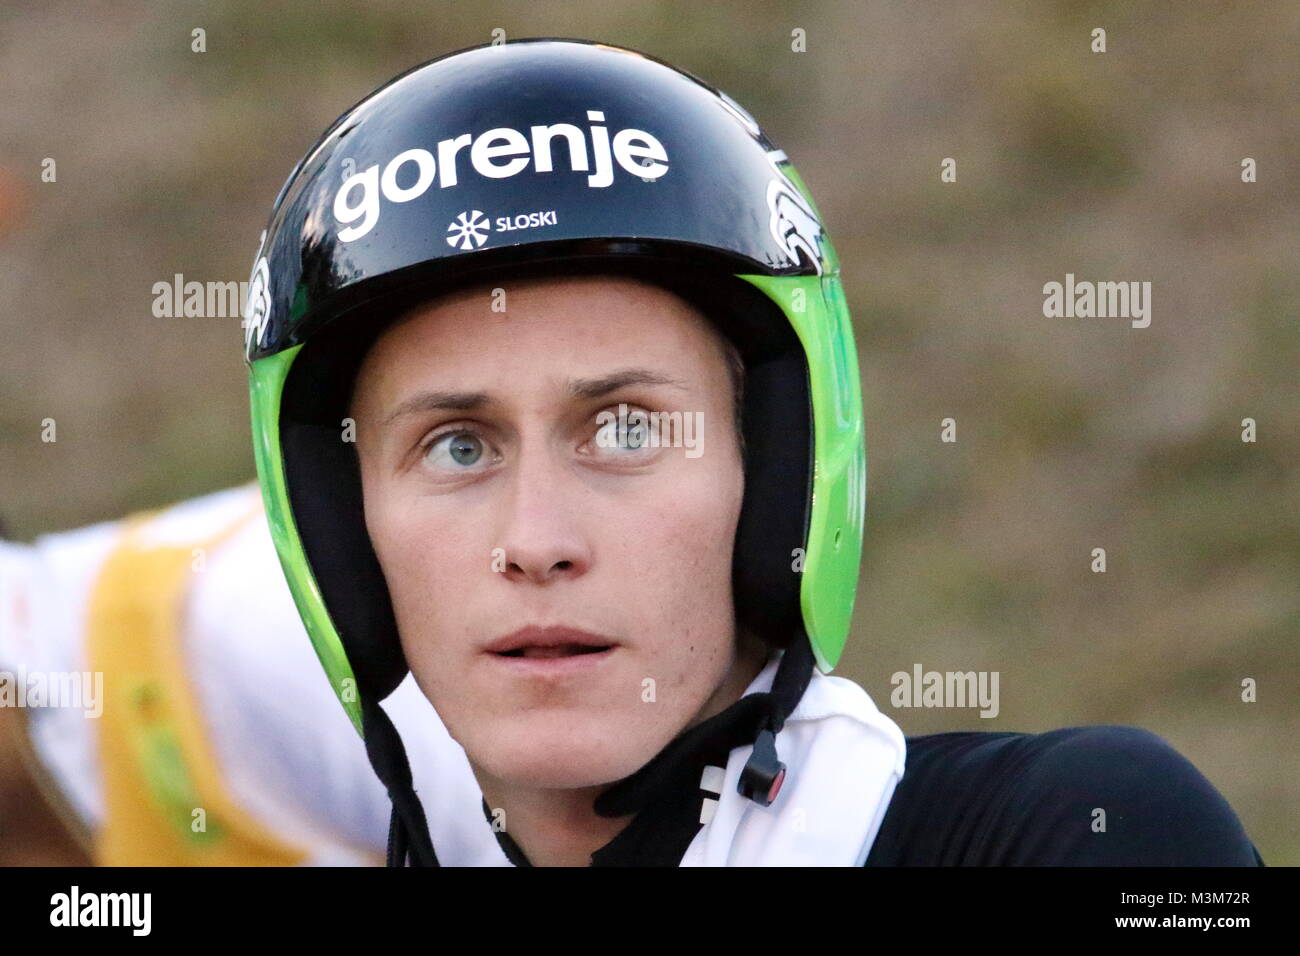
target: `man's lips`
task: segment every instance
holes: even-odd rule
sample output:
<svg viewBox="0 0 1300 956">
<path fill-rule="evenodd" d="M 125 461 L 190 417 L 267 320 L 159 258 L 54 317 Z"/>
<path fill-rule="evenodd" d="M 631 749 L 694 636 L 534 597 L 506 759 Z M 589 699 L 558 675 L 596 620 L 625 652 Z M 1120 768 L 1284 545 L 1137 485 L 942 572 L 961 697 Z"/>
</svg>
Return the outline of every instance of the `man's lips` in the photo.
<svg viewBox="0 0 1300 956">
<path fill-rule="evenodd" d="M 486 645 L 485 652 L 507 657 L 535 659 L 559 658 L 598 653 L 612 649 L 618 643 L 611 638 L 563 626 L 542 627 L 528 626 L 506 635 Z"/>
</svg>

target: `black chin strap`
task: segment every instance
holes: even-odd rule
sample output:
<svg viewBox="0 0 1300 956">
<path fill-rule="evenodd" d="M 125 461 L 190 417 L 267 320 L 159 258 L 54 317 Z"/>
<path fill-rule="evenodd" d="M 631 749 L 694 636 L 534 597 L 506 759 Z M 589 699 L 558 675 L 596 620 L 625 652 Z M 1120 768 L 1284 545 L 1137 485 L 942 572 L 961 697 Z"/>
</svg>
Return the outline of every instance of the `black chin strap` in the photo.
<svg viewBox="0 0 1300 956">
<path fill-rule="evenodd" d="M 747 695 L 725 710 L 679 735 L 640 770 L 604 791 L 594 802 L 594 810 L 602 817 L 619 817 L 640 811 L 667 788 L 697 786 L 701 763 L 708 752 L 753 744 L 754 750 L 740 778 L 738 792 L 764 806 L 771 804 L 784 778 L 785 765 L 776 758 L 775 738 L 807 689 L 815 664 L 810 643 L 805 639 L 794 642 L 783 654 L 770 691 Z"/>
<path fill-rule="evenodd" d="M 417 866 L 440 866 L 431 841 L 423 808 L 414 790 L 409 762 L 400 737 L 386 712 L 368 695 L 363 699 L 362 710 L 365 743 L 370 762 L 376 774 L 387 789 L 392 805 L 388 845 L 387 862 L 388 867 L 405 867 L 409 860 Z"/>
</svg>

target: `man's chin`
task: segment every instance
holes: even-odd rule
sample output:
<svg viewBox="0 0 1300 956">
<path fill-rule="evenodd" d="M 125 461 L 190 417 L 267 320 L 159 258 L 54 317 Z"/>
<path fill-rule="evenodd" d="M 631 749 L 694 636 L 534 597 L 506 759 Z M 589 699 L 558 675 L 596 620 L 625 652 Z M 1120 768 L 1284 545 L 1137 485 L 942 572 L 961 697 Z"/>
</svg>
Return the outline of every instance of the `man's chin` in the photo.
<svg viewBox="0 0 1300 956">
<path fill-rule="evenodd" d="M 572 790 L 604 787 L 633 774 L 658 753 L 667 742 L 637 741 L 627 733 L 597 734 L 586 740 L 575 739 L 570 732 L 561 739 L 547 739 L 546 734 L 533 731 L 524 739 L 504 748 L 499 739 L 481 759 L 469 758 L 477 773 L 484 771 L 497 781 L 513 788 L 556 790 Z"/>
</svg>

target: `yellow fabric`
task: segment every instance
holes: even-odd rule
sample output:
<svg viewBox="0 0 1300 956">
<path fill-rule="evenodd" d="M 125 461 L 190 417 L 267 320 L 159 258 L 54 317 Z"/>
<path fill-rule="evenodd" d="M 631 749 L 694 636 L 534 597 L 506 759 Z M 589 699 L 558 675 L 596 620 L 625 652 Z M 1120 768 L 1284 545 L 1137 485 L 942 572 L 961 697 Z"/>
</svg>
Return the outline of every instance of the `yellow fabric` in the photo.
<svg viewBox="0 0 1300 956">
<path fill-rule="evenodd" d="M 139 533 L 150 514 L 129 520 L 123 538 L 110 554 L 92 591 L 88 611 L 88 646 L 91 670 L 104 673 L 104 706 L 97 725 L 105 811 L 104 822 L 95 839 L 95 862 L 107 866 L 191 866 L 298 865 L 307 857 L 303 849 L 289 845 L 240 809 L 227 793 L 184 663 L 182 633 L 187 595 L 211 551 L 261 512 L 257 507 L 210 539 L 177 546 L 141 543 Z"/>
</svg>

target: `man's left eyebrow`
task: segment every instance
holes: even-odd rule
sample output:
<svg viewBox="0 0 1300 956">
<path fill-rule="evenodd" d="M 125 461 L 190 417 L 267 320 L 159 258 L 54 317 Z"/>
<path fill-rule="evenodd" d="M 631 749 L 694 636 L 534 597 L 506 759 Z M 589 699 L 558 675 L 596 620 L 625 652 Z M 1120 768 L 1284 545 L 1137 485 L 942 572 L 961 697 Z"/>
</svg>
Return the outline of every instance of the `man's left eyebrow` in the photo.
<svg viewBox="0 0 1300 956">
<path fill-rule="evenodd" d="M 574 379 L 569 382 L 569 392 L 574 398 L 585 399 L 599 398 L 624 387 L 638 385 L 650 385 L 667 386 L 688 391 L 688 386 L 681 381 L 646 368 L 625 368 L 595 379 Z"/>
<path fill-rule="evenodd" d="M 403 402 L 383 420 L 382 424 L 386 426 L 398 419 L 411 414 L 442 410 L 474 411 L 490 403 L 486 393 L 480 392 L 424 391 Z"/>
</svg>

